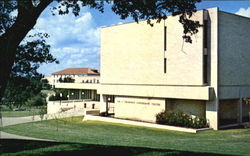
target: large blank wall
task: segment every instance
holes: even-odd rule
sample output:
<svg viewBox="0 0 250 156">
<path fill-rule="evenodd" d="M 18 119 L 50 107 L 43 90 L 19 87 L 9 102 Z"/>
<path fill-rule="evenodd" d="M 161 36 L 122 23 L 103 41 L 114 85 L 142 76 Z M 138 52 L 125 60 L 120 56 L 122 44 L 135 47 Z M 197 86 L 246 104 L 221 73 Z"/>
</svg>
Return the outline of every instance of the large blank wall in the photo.
<svg viewBox="0 0 250 156">
<path fill-rule="evenodd" d="M 154 27 L 150 27 L 144 20 L 138 24 L 136 23 L 131 23 L 103 28 L 101 32 L 101 82 L 111 84 L 128 84 L 173 85 L 203 85 L 202 74 L 202 55 L 203 51 L 202 44 L 203 40 L 202 39 L 203 33 L 202 28 L 199 28 L 199 33 L 192 37 L 193 41 L 192 44 L 184 42 L 182 37 L 183 33 L 183 27 L 178 21 L 179 18 L 170 16 L 167 20 L 157 24 L 154 24 Z M 167 61 L 167 73 L 164 73 L 164 25 L 167 25 L 167 49 L 166 53 Z M 200 21 L 202 24 L 203 15 L 203 11 L 198 11 L 193 18 Z"/>
<path fill-rule="evenodd" d="M 219 84 L 224 86 L 237 85 L 250 85 L 250 18 L 243 17 L 223 12 L 219 12 L 219 69 Z"/>
</svg>

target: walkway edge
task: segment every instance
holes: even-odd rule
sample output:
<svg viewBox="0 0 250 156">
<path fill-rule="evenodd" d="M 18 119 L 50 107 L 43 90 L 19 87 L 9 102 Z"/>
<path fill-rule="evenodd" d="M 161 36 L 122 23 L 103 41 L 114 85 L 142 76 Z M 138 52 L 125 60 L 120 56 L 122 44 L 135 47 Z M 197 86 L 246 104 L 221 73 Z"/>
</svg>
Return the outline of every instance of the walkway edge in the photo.
<svg viewBox="0 0 250 156">
<path fill-rule="evenodd" d="M 91 120 L 96 121 L 100 121 L 116 123 L 127 124 L 131 125 L 147 127 L 151 128 L 155 128 L 169 130 L 184 132 L 192 133 L 196 133 L 208 130 L 212 130 L 212 128 L 210 128 L 195 129 L 180 127 L 164 125 L 156 124 L 152 123 L 148 123 L 135 121 L 121 119 L 117 119 L 108 117 L 103 117 L 91 115 L 85 115 L 83 119 L 83 121 L 87 121 Z"/>
</svg>

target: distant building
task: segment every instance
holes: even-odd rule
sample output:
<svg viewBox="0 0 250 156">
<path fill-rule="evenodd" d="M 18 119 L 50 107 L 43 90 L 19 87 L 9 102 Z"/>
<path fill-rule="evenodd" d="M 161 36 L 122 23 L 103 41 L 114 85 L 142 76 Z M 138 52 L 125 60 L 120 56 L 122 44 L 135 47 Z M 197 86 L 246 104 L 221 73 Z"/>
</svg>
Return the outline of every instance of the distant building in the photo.
<svg viewBox="0 0 250 156">
<path fill-rule="evenodd" d="M 74 83 L 99 83 L 100 78 L 100 74 L 98 70 L 97 69 L 87 68 L 68 68 L 66 69 L 65 69 L 52 73 L 52 76 L 47 76 L 44 78 L 48 79 L 49 83 L 53 86 L 55 86 L 56 83 L 60 83 L 60 80 L 65 80 L 63 79 L 68 77 L 72 78 L 74 81 Z"/>
<path fill-rule="evenodd" d="M 185 112 L 194 116 L 199 116 L 204 117 L 208 120 L 210 127 L 216 130 L 223 127 L 250 121 L 250 104 L 247 102 L 250 98 L 250 19 L 248 18 L 220 11 L 216 8 L 197 11 L 191 18 L 200 22 L 205 27 L 200 27 L 198 33 L 192 36 L 193 44 L 185 43 L 182 38 L 183 32 L 183 26 L 178 22 L 179 16 L 169 16 L 166 20 L 159 23 L 155 23 L 154 27 L 150 27 L 145 20 L 138 23 L 130 23 L 102 28 L 101 33 L 101 75 L 100 84 L 95 86 L 74 84 L 74 85 L 57 84 L 55 88 L 82 89 L 88 89 L 96 90 L 98 95 L 100 95 L 100 112 L 106 112 L 114 114 L 114 117 L 154 122 L 156 114 L 164 110 L 177 110 Z M 71 73 L 57 72 L 53 74 L 55 83 L 61 76 L 69 75 Z"/>
</svg>

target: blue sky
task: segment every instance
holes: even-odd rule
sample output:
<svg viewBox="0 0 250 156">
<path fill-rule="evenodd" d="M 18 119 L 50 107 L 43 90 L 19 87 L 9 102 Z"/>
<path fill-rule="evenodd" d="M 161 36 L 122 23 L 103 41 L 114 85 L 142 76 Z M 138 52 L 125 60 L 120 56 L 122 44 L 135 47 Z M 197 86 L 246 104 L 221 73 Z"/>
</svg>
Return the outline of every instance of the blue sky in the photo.
<svg viewBox="0 0 250 156">
<path fill-rule="evenodd" d="M 131 18 L 125 20 L 121 20 L 118 16 L 111 11 L 109 6 L 105 6 L 105 13 L 100 13 L 99 11 L 92 9 L 86 7 L 81 9 L 80 16 L 75 17 L 73 14 L 70 14 L 61 16 L 57 15 L 53 17 L 49 8 L 46 9 L 39 18 L 36 25 L 33 31 L 46 32 L 51 36 L 47 41 L 51 46 L 51 52 L 60 62 L 60 64 L 42 64 L 38 71 L 46 75 L 50 75 L 53 72 L 67 68 L 78 67 L 89 67 L 93 68 L 100 69 L 100 27 L 107 26 L 115 24 L 124 23 L 132 21 Z M 197 9 L 202 9 L 215 7 L 219 7 L 220 10 L 232 13 L 236 13 L 241 15 L 250 17 L 250 1 L 208 1 L 208 0 L 197 4 Z"/>
</svg>

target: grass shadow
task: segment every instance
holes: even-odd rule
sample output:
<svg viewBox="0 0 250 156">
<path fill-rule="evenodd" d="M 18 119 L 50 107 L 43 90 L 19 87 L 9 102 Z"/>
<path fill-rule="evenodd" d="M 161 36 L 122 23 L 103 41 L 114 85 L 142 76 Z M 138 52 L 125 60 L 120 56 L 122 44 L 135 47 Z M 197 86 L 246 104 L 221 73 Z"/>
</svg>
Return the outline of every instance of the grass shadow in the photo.
<svg viewBox="0 0 250 156">
<path fill-rule="evenodd" d="M 98 145 L 91 144 L 73 143 L 56 142 L 40 141 L 29 140 L 7 139 L 1 139 L 0 148 L 0 152 L 2 156 L 7 155 L 75 155 L 93 155 L 98 156 L 109 155 L 129 156 L 132 155 L 141 155 L 145 156 L 150 155 L 161 155 L 184 156 L 222 156 L 222 154 L 204 153 L 195 152 L 181 151 L 173 150 L 157 149 L 137 147 L 114 146 Z"/>
</svg>

